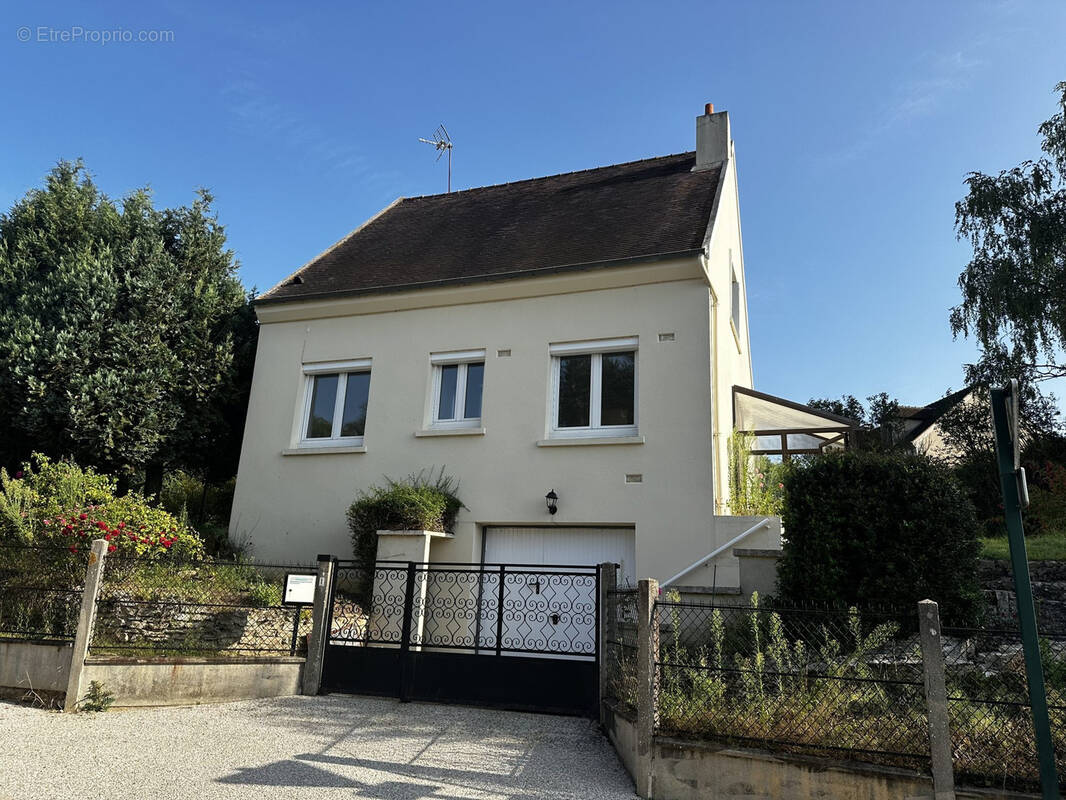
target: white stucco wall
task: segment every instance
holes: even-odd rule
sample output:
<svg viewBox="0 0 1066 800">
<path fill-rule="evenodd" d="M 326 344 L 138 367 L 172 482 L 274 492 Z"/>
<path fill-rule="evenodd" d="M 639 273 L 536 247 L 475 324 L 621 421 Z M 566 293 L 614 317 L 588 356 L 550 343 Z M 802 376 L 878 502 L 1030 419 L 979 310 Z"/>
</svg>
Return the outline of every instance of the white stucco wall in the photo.
<svg viewBox="0 0 1066 800">
<path fill-rule="evenodd" d="M 733 385 L 754 388 L 749 336 L 747 297 L 740 217 L 738 183 L 735 157 L 726 162 L 722 176 L 720 193 L 713 223 L 709 228 L 705 249 L 707 256 L 703 261 L 710 286 L 710 316 L 714 334 L 710 356 L 716 368 L 712 374 L 712 393 L 715 398 L 714 409 L 717 513 L 728 514 L 728 441 L 733 429 L 732 390 Z M 740 299 L 739 328 L 732 325 L 732 275 L 734 271 L 740 284 Z"/>
<path fill-rule="evenodd" d="M 710 335 L 712 304 L 701 261 L 694 259 L 469 287 L 259 308 L 262 326 L 231 524 L 231 536 L 252 541 L 258 559 L 305 560 L 326 552 L 344 556 L 351 552 L 343 513 L 359 489 L 435 465 L 458 478 L 468 510 L 461 512 L 455 538 L 433 543 L 432 560 L 479 561 L 482 525 L 634 525 L 638 575 L 666 578 L 719 545 L 714 522 Z M 549 422 L 550 343 L 638 335 L 637 413 L 642 444 L 541 447 Z M 302 363 L 372 357 L 373 361 L 364 453 L 283 455 L 294 444 L 303 388 Z M 484 348 L 487 352 L 483 398 L 484 436 L 415 437 L 424 427 L 431 381 L 430 352 Z M 750 380 L 750 369 L 733 374 L 744 358 L 731 358 L 719 367 L 718 398 L 728 398 L 731 384 Z M 560 496 L 557 515 L 548 516 L 542 496 L 553 487 Z M 626 473 L 641 473 L 642 483 L 626 484 Z M 659 333 L 674 333 L 674 341 L 659 342 Z M 718 578 L 728 581 L 731 567 L 724 566 Z"/>
</svg>

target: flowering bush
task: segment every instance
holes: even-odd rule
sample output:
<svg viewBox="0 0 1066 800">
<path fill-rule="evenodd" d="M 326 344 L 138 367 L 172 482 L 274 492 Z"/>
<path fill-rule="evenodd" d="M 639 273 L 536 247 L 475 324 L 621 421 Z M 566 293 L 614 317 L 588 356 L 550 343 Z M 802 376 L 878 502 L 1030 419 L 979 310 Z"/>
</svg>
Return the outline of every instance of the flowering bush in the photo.
<svg viewBox="0 0 1066 800">
<path fill-rule="evenodd" d="M 204 552 L 203 543 L 194 530 L 164 510 L 150 505 L 146 497 L 135 492 L 117 498 L 113 479 L 89 469 L 83 469 L 70 462 L 53 462 L 43 456 L 35 454 L 32 461 L 12 477 L 0 468 L 0 538 L 47 547 L 62 546 L 75 553 L 90 547 L 93 539 L 104 538 L 109 542 L 109 551 L 119 555 L 157 557 L 169 554 L 181 558 L 201 558 Z"/>
</svg>

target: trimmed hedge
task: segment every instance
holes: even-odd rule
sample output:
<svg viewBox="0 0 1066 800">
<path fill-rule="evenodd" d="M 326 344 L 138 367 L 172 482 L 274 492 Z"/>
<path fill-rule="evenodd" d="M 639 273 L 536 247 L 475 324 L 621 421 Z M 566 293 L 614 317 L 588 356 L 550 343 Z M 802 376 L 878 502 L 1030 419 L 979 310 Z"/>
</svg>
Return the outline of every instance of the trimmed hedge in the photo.
<svg viewBox="0 0 1066 800">
<path fill-rule="evenodd" d="M 352 538 L 354 559 L 371 572 L 376 558 L 377 544 L 376 530 L 421 530 L 448 532 L 452 530 L 457 514 L 463 506 L 457 495 L 458 483 L 441 469 L 437 474 L 423 470 L 399 481 L 386 478 L 384 487 L 372 486 L 358 495 L 347 511 L 346 515 Z"/>
<path fill-rule="evenodd" d="M 920 600 L 928 598 L 938 601 L 945 624 L 964 624 L 978 620 L 981 606 L 976 570 L 980 546 L 974 507 L 948 467 L 920 454 L 893 452 L 849 452 L 822 456 L 793 464 L 785 475 L 784 550 L 778 573 L 779 599 L 798 606 L 812 605 L 911 608 Z"/>
</svg>

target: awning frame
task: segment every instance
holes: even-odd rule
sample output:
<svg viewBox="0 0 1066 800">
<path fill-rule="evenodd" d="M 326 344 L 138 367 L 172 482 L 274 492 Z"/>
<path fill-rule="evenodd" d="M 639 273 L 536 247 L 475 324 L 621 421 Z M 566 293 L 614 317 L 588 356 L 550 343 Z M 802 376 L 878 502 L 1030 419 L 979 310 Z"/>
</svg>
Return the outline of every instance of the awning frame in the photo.
<svg viewBox="0 0 1066 800">
<path fill-rule="evenodd" d="M 859 421 L 745 387 L 733 385 L 732 406 L 734 427 L 740 432 L 757 437 L 780 436 L 780 448 L 759 448 L 748 451 L 753 455 L 780 455 L 783 461 L 789 461 L 792 455 L 821 455 L 828 446 L 840 443 L 846 448 L 853 446 L 855 433 L 859 427 Z M 748 430 L 737 427 L 737 395 L 742 395 L 774 405 L 800 412 L 827 421 L 828 425 L 796 428 L 759 428 Z M 815 448 L 791 448 L 788 441 L 789 435 L 802 435 L 822 441 Z"/>
</svg>

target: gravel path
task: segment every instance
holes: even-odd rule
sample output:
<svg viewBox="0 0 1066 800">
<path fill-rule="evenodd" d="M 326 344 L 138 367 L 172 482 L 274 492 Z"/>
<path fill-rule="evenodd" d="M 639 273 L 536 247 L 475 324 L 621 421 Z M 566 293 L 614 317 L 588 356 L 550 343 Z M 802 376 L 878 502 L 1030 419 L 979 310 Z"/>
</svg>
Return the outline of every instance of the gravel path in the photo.
<svg viewBox="0 0 1066 800">
<path fill-rule="evenodd" d="M 473 798 L 488 800 L 547 798 L 634 798 L 633 785 L 608 742 L 589 720 L 344 696 L 284 698 L 197 707 L 115 711 L 99 714 L 66 715 L 0 702 L 0 798 L 58 799 L 65 798 L 240 798 L 300 800 L 304 798 L 378 798 L 386 800 Z"/>
</svg>

